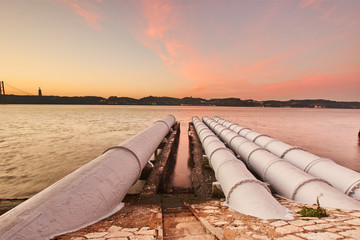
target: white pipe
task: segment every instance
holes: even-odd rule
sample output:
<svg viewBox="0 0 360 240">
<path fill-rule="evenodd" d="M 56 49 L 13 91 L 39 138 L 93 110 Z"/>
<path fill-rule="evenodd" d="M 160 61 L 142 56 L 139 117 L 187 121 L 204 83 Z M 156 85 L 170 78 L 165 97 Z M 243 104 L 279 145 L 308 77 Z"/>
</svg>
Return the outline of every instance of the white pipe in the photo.
<svg viewBox="0 0 360 240">
<path fill-rule="evenodd" d="M 4 214 L 0 218 L 0 239 L 19 239 L 24 240 L 31 239 L 48 239 L 61 234 L 76 230 L 94 223 L 118 211 L 123 205 L 121 202 L 134 182 L 138 179 L 143 168 L 153 153 L 170 130 L 175 121 L 174 116 L 168 116 L 143 131 L 120 145 L 109 149 L 103 154 L 32 197 L 26 201 Z"/>
<path fill-rule="evenodd" d="M 281 205 L 274 199 L 266 185 L 258 180 L 247 170 L 245 165 L 240 161 L 238 161 L 232 151 L 225 146 L 213 132 L 206 127 L 204 123 L 200 121 L 198 117 L 193 117 L 192 121 L 209 160 L 209 163 L 215 172 L 215 176 L 221 187 L 226 197 L 227 204 L 235 210 L 241 213 L 265 219 L 292 219 L 293 217 L 285 207 Z"/>
<path fill-rule="evenodd" d="M 272 139 L 271 137 L 256 132 L 249 129 L 248 131 L 240 131 L 239 134 L 258 145 L 267 149 L 275 155 L 288 161 L 288 162 L 313 176 L 321 178 L 330 183 L 331 185 L 347 195 L 356 199 L 360 200 L 360 173 L 344 167 L 327 158 L 323 158 L 310 153 L 299 147 L 289 145 L 279 140 Z M 222 119 L 220 121 L 229 126 L 231 125 L 230 129 L 234 130 L 235 132 L 239 132 L 240 129 L 244 129 L 244 127 Z M 221 118 L 213 117 L 219 122 Z"/>
<path fill-rule="evenodd" d="M 209 126 L 217 126 L 213 130 L 219 137 L 227 143 L 234 152 L 238 154 L 248 167 L 252 171 L 256 172 L 262 180 L 268 182 L 273 189 L 279 194 L 289 199 L 308 204 L 315 204 L 318 195 L 323 194 L 320 201 L 323 206 L 335 208 L 352 209 L 360 209 L 360 203 L 357 201 L 347 196 L 329 185 L 322 179 L 314 177 L 304 172 L 292 165 L 288 162 L 274 155 L 265 149 L 246 139 L 240 136 L 235 136 L 236 133 L 223 126 L 214 125 L 214 121 L 209 118 L 203 118 L 204 122 Z M 241 132 L 242 131 L 239 127 L 237 131 Z"/>
</svg>

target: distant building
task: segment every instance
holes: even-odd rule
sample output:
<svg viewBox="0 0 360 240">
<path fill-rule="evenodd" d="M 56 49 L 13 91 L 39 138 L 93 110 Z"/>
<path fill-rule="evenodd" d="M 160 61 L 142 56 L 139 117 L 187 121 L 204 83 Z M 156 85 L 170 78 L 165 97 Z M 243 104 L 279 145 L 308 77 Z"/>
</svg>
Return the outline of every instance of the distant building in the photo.
<svg viewBox="0 0 360 240">
<path fill-rule="evenodd" d="M 42 92 L 39 86 L 38 95 L 38 96 L 42 96 Z"/>
</svg>

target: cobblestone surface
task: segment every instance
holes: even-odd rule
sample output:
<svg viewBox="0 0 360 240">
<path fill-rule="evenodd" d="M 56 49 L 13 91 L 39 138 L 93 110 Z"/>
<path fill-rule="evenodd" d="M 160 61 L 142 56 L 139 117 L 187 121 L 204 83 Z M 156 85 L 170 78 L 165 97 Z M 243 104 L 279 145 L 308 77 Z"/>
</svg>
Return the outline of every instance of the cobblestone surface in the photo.
<svg viewBox="0 0 360 240">
<path fill-rule="evenodd" d="M 360 239 L 360 211 L 356 210 L 353 211 L 327 208 L 327 211 L 331 216 L 321 219 L 315 218 L 304 218 L 295 213 L 301 209 L 303 204 L 290 201 L 278 197 L 281 204 L 290 209 L 294 216 L 294 220 L 264 220 L 238 213 L 229 208 L 220 200 L 210 200 L 188 205 L 190 209 L 195 215 L 208 232 L 214 235 L 219 239 L 261 239 L 266 240 L 270 239 L 283 240 L 300 240 L 324 239 L 328 240 L 345 239 Z M 126 210 L 122 210 L 116 215 L 102 221 L 79 231 L 61 236 L 57 239 L 72 240 L 85 240 L 89 239 L 100 240 L 136 240 L 159 239 L 163 239 L 161 219 L 162 215 L 159 205 L 153 204 L 144 206 L 139 204 L 131 209 Z M 198 239 L 199 235 L 190 235 L 183 239 Z M 133 223 L 129 225 L 129 218 Z M 143 214 L 139 214 L 139 208 Z M 125 211 L 126 215 L 121 213 Z M 138 212 L 134 216 L 134 212 Z"/>
<path fill-rule="evenodd" d="M 316 239 L 324 239 L 328 240 L 337 239 L 360 239 L 360 229 L 359 225 L 360 221 L 360 211 L 356 210 L 355 211 L 326 208 L 330 216 L 325 218 L 320 219 L 316 218 L 302 217 L 297 213 L 304 204 L 299 203 L 287 200 L 282 198 L 278 198 L 281 204 L 290 209 L 294 216 L 294 220 L 261 220 L 257 218 L 240 214 L 226 207 L 222 201 L 209 201 L 197 204 L 192 204 L 191 207 L 206 221 L 213 227 L 223 233 L 223 239 L 267 239 L 288 240 L 305 239 L 309 240 Z M 209 209 L 214 210 L 213 214 L 208 212 Z"/>
</svg>

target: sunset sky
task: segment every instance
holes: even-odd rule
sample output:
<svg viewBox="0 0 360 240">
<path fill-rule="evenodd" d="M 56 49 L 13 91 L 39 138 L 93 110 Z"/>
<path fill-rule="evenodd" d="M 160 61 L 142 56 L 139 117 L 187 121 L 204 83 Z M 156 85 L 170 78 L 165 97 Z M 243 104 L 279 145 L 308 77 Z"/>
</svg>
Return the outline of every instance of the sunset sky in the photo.
<svg viewBox="0 0 360 240">
<path fill-rule="evenodd" d="M 360 101 L 360 0 L 354 0 L 272 0 L 180 0 L 176 1 L 122 0 L 0 0 L 0 81 L 5 81 L 5 89 L 8 94 L 36 94 L 39 86 L 45 95 L 78 96 L 124 96 L 138 98 L 149 96 L 220 98 L 233 97 L 258 100 L 325 99 L 347 101 Z"/>
</svg>

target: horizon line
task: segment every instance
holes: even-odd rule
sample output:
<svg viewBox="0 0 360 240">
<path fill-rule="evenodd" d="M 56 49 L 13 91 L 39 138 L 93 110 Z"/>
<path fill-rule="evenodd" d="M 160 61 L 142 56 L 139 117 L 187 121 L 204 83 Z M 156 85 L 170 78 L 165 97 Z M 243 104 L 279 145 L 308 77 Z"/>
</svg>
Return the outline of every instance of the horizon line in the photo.
<svg viewBox="0 0 360 240">
<path fill-rule="evenodd" d="M 244 99 L 237 97 L 225 97 L 213 98 L 193 97 L 191 96 L 179 98 L 179 97 L 159 96 L 155 96 L 151 95 L 139 98 L 130 97 L 124 96 L 119 97 L 117 96 L 109 96 L 108 98 L 100 96 L 92 95 L 65 96 L 55 95 L 41 95 L 43 96 L 35 95 L 27 95 L 9 94 L 5 94 L 5 96 L 9 95 L 16 96 L 24 96 L 45 97 L 70 97 L 68 98 L 75 97 L 97 97 L 101 98 L 108 99 L 112 97 L 121 98 L 129 98 L 133 99 L 138 100 L 149 97 L 164 98 L 171 98 L 178 99 L 191 98 L 208 100 L 219 99 L 238 99 L 243 101 L 250 100 L 259 102 L 274 101 L 284 102 L 289 101 L 295 100 L 299 101 L 306 100 L 321 100 L 339 102 L 355 102 L 360 103 L 360 101 L 352 100 L 348 101 L 340 100 L 334 100 L 319 98 L 315 98 L 311 99 L 311 98 L 302 99 L 298 99 L 278 100 L 273 99 L 263 100 L 248 99 Z"/>
</svg>

